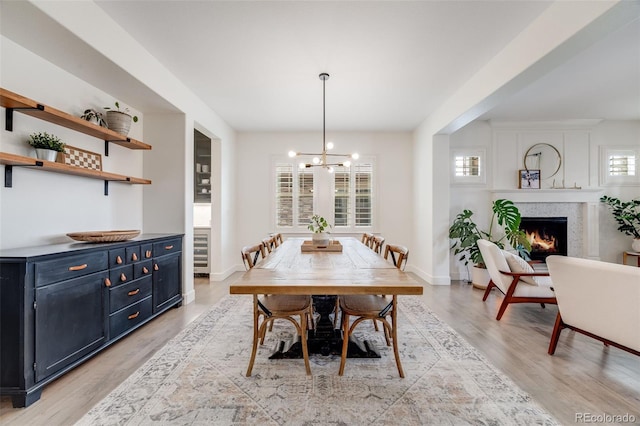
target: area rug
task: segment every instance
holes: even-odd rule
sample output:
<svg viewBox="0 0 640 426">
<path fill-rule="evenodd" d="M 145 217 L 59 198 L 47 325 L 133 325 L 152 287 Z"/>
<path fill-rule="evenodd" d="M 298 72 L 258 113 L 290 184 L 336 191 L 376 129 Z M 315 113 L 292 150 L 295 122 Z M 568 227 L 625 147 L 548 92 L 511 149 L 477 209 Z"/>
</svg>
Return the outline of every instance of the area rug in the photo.
<svg viewBox="0 0 640 426">
<path fill-rule="evenodd" d="M 286 321 L 278 321 L 257 354 L 252 377 L 245 376 L 251 350 L 252 332 L 252 311 L 251 296 L 227 296 L 183 330 L 139 369 L 86 414 L 76 425 L 239 425 L 250 424 L 273 425 L 447 425 L 555 425 L 556 420 L 491 364 L 450 327 L 435 316 L 417 297 L 399 297 L 399 343 L 406 379 L 399 378 L 392 349 L 386 346 L 383 333 L 375 331 L 371 323 L 360 325 L 359 337 L 374 342 L 381 353 L 381 359 L 348 359 L 344 376 L 338 376 L 339 356 L 311 355 L 312 376 L 306 376 L 303 360 L 268 360 L 279 341 L 291 336 L 294 327 Z"/>
</svg>

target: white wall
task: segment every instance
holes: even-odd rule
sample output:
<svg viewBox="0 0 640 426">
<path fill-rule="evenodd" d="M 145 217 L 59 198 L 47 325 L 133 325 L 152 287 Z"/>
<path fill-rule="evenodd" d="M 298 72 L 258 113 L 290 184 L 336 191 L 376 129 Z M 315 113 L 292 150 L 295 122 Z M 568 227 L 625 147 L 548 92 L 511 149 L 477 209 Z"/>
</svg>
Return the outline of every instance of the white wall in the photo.
<svg viewBox="0 0 640 426">
<path fill-rule="evenodd" d="M 411 249 L 413 235 L 412 226 L 412 202 L 411 133 L 402 133 L 334 132 L 327 136 L 327 141 L 332 140 L 335 145 L 334 151 L 338 153 L 347 153 L 358 152 L 361 157 L 376 155 L 376 186 L 374 190 L 377 202 L 376 222 L 373 231 L 384 236 L 387 242 L 406 245 Z M 237 177 L 238 247 L 258 242 L 275 228 L 271 212 L 274 204 L 273 173 L 271 167 L 274 157 L 287 158 L 288 151 L 292 150 L 300 152 L 320 152 L 322 147 L 322 134 L 318 132 L 308 133 L 239 133 L 237 141 Z"/>
<path fill-rule="evenodd" d="M 601 186 L 598 177 L 601 164 L 599 157 L 600 147 L 607 146 L 638 148 L 640 144 L 640 121 L 591 121 L 577 122 L 515 123 L 504 122 L 492 125 L 485 121 L 475 121 L 451 135 L 450 150 L 482 148 L 486 151 L 487 183 L 477 185 L 451 184 L 450 222 L 465 208 L 474 211 L 473 220 L 483 229 L 488 228 L 491 212 L 491 189 L 517 189 L 517 171 L 522 168 L 523 154 L 530 145 L 540 142 L 550 143 L 561 152 L 563 165 L 555 178 L 557 187 L 564 181 L 567 188 L 576 185 L 586 189 L 601 189 L 604 194 L 627 200 L 640 197 L 640 186 Z M 622 259 L 622 251 L 630 249 L 631 238 L 620 233 L 612 216 L 605 206 L 601 204 L 599 214 L 599 252 L 601 260 L 620 263 Z M 453 279 L 467 279 L 467 271 L 461 262 L 451 256 L 451 275 Z M 542 188 L 550 188 L 553 183 L 552 179 L 542 181 Z M 454 165 L 449 160 L 450 168 Z"/>
<path fill-rule="evenodd" d="M 0 248 L 12 248 L 71 241 L 65 234 L 71 232 L 116 229 L 142 229 L 142 186 L 114 183 L 109 183 L 109 196 L 104 196 L 104 181 L 29 169 L 24 167 L 13 167 L 13 188 L 4 188 L 4 180 L 0 188 Z M 0 73 L 0 86 L 11 91 L 72 114 L 81 115 L 85 108 L 99 108 L 113 104 L 114 98 L 3 37 L 0 39 L 2 54 Z M 26 142 L 30 133 L 44 131 L 56 135 L 69 145 L 102 154 L 102 170 L 143 178 L 143 152 L 110 144 L 109 156 L 104 156 L 104 141 L 16 112 L 14 116 L 14 132 L 5 131 L 4 109 L 0 119 L 0 151 L 31 157 L 33 150 Z M 130 136 L 144 141 L 141 122 L 132 125 Z M 145 118 L 139 111 L 131 110 L 144 122 Z M 4 166 L 0 166 L 0 172 L 4 178 Z"/>
</svg>

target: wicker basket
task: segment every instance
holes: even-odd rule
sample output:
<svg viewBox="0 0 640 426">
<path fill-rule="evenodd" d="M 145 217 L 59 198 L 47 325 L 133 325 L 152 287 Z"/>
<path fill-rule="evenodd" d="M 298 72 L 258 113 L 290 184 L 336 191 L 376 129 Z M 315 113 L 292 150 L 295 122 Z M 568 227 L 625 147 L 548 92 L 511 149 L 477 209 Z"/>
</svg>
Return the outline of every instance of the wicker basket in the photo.
<svg viewBox="0 0 640 426">
<path fill-rule="evenodd" d="M 125 241 L 134 238 L 140 234 L 140 230 L 117 230 L 113 231 L 101 231 L 79 232 L 65 234 L 74 240 L 86 242 L 114 242 Z"/>
</svg>

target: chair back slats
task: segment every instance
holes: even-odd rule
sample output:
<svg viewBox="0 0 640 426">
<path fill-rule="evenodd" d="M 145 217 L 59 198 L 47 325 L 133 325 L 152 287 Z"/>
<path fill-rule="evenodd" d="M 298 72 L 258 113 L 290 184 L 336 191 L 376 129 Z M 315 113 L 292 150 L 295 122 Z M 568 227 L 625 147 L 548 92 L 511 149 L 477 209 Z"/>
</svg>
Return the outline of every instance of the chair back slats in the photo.
<svg viewBox="0 0 640 426">
<path fill-rule="evenodd" d="M 384 258 L 388 259 L 389 255 L 391 255 L 391 259 L 394 265 L 399 269 L 404 270 L 408 259 L 409 252 L 408 248 L 404 246 L 398 245 L 387 244 L 385 248 L 384 254 Z"/>
<path fill-rule="evenodd" d="M 265 248 L 263 243 L 252 246 L 246 246 L 242 248 L 241 253 L 244 265 L 246 270 L 253 268 L 258 261 L 260 257 L 265 258 Z"/>
<path fill-rule="evenodd" d="M 379 254 L 382 254 L 382 248 L 384 244 L 385 240 L 385 238 L 381 236 L 373 236 L 372 239 L 371 247 L 373 251 Z"/>
<path fill-rule="evenodd" d="M 267 254 L 269 254 L 277 247 L 276 243 L 276 239 L 275 235 L 262 239 L 262 243 L 266 250 Z"/>
</svg>

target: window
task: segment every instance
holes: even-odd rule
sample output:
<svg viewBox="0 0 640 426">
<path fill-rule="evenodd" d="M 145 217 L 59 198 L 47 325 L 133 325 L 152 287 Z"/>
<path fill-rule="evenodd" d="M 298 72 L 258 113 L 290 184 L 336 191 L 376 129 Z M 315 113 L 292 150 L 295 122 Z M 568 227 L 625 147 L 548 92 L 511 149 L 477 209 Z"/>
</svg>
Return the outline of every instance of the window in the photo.
<svg viewBox="0 0 640 426">
<path fill-rule="evenodd" d="M 485 171 L 486 167 L 484 163 L 485 159 L 485 153 L 483 149 L 460 149 L 451 151 L 451 157 L 452 161 L 451 169 L 452 183 L 457 184 L 483 184 L 486 182 Z"/>
<path fill-rule="evenodd" d="M 637 168 L 638 160 L 640 157 L 640 148 L 602 146 L 600 150 L 600 167 L 601 185 L 605 186 L 610 185 L 636 185 L 640 184 L 640 174 Z"/>
<path fill-rule="evenodd" d="M 274 216 L 276 228 L 287 228 L 286 232 L 306 231 L 312 215 L 318 212 L 333 212 L 333 220 L 329 220 L 331 213 L 324 215 L 334 227 L 344 232 L 359 228 L 372 227 L 374 222 L 374 168 L 373 161 L 354 164 L 350 167 L 335 167 L 333 174 L 320 167 L 300 168 L 293 162 L 275 160 L 274 165 L 275 198 Z"/>
</svg>

